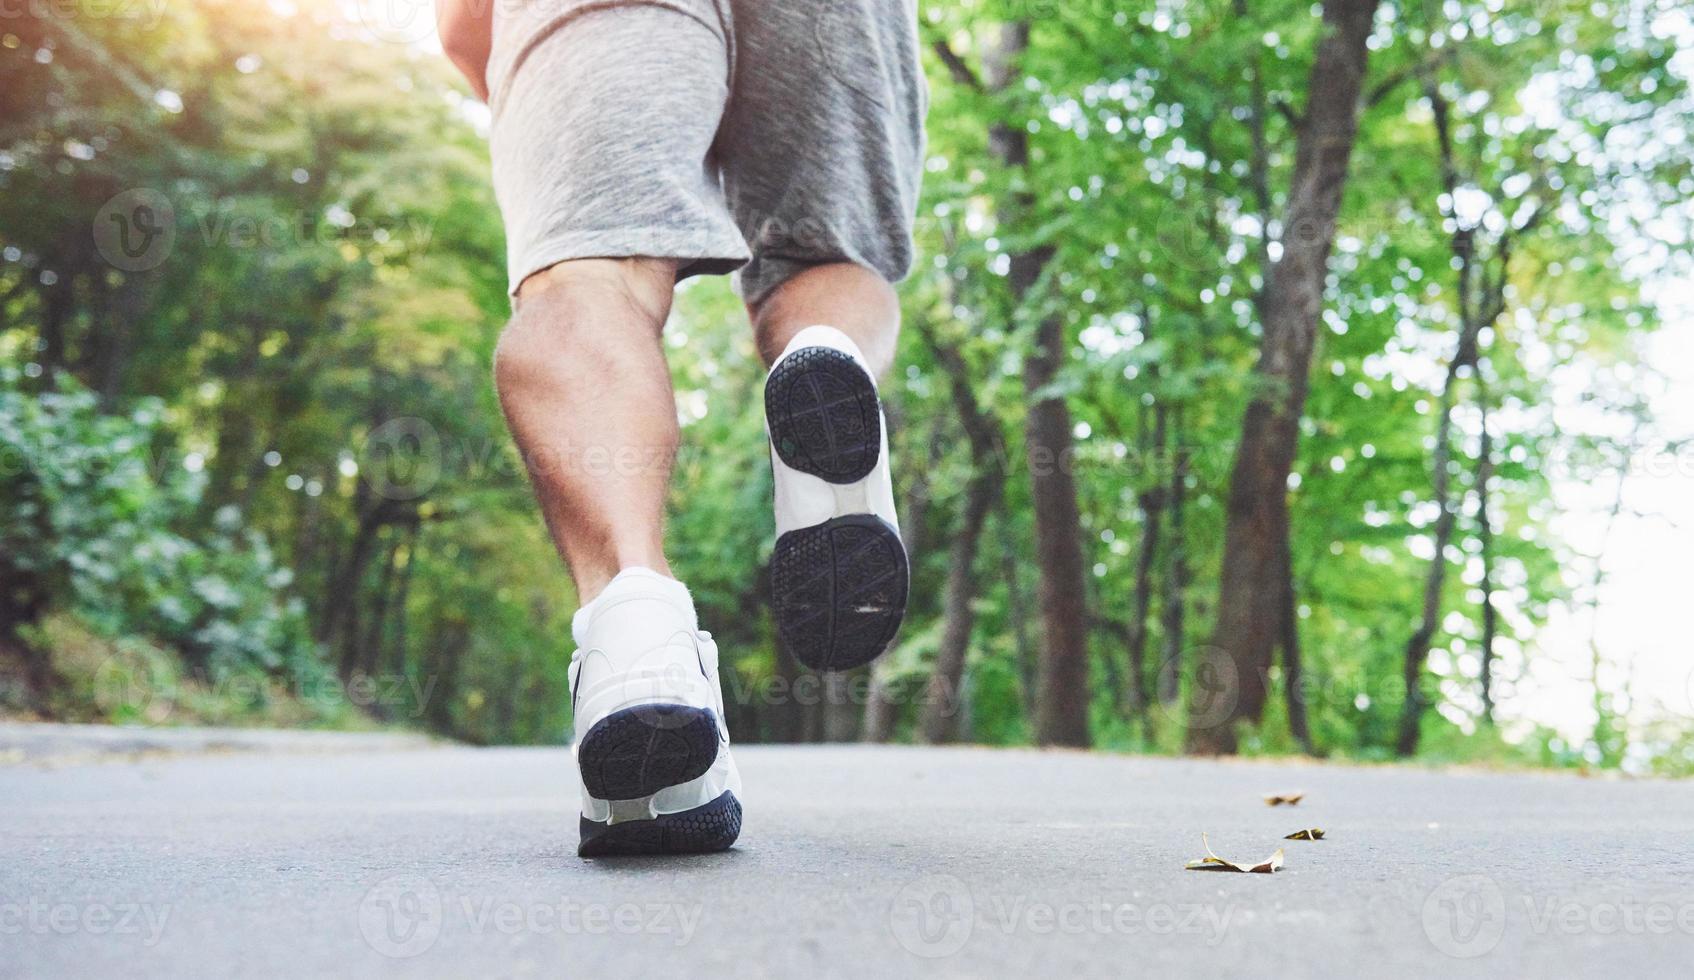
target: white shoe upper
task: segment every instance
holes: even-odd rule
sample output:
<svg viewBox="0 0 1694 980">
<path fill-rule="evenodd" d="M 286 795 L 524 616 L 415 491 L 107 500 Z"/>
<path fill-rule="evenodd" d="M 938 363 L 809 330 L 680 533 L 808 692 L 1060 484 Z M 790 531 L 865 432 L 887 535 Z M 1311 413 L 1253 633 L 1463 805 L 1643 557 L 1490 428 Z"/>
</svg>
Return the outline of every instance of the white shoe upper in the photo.
<svg viewBox="0 0 1694 980">
<path fill-rule="evenodd" d="M 663 790 L 652 798 L 652 814 L 679 812 L 710 802 L 727 789 L 740 793 L 740 780 L 728 750 L 729 739 L 719 676 L 718 650 L 709 632 L 700 630 L 692 600 L 683 584 L 648 568 L 626 568 L 591 602 L 573 616 L 572 631 L 577 647 L 570 660 L 569 679 L 574 711 L 574 742 L 578 744 L 594 725 L 616 711 L 644 705 L 663 704 L 710 709 L 716 718 L 721 745 L 711 769 L 699 778 Z M 603 822 L 610 818 L 610 801 L 596 800 L 583 787 L 584 816 Z"/>
<path fill-rule="evenodd" d="M 876 465 L 864 479 L 851 484 L 835 484 L 788 466 L 772 445 L 771 452 L 774 479 L 776 532 L 779 537 L 790 531 L 820 525 L 836 517 L 852 514 L 875 514 L 899 532 L 890 467 L 886 419 L 882 424 L 881 448 Z M 772 367 L 772 373 L 789 357 L 800 350 L 812 347 L 826 347 L 849 354 L 874 382 L 874 375 L 856 343 L 839 329 L 824 324 L 804 328 L 795 335 Z"/>
</svg>

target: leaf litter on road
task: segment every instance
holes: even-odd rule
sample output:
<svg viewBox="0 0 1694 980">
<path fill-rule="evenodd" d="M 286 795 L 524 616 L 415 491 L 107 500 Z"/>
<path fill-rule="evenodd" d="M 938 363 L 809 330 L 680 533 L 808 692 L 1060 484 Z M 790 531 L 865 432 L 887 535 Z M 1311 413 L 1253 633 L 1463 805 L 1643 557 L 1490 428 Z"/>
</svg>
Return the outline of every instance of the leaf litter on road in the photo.
<svg viewBox="0 0 1694 980">
<path fill-rule="evenodd" d="M 1262 795 L 1266 804 L 1270 806 L 1287 805 L 1298 805 L 1304 797 L 1303 791 L 1281 793 L 1267 793 Z"/>
<path fill-rule="evenodd" d="M 1285 836 L 1286 840 L 1317 841 L 1324 839 L 1325 834 L 1324 830 L 1317 828 L 1300 830 Z"/>
<path fill-rule="evenodd" d="M 1206 853 L 1206 857 L 1188 862 L 1185 866 L 1186 870 L 1223 871 L 1246 873 L 1274 873 L 1283 867 L 1284 849 L 1278 848 L 1273 855 L 1263 861 L 1253 864 L 1234 862 L 1218 857 L 1211 849 L 1206 834 L 1202 832 L 1202 840 Z"/>
</svg>

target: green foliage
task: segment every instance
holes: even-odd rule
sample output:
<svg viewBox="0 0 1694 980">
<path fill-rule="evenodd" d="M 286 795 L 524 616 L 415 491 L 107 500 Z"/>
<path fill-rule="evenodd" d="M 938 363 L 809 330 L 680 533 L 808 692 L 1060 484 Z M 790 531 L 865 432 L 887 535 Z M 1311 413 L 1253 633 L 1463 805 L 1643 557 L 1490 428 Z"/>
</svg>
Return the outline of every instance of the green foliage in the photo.
<svg viewBox="0 0 1694 980">
<path fill-rule="evenodd" d="M 302 602 L 286 594 L 293 573 L 278 562 L 261 533 L 244 528 L 240 513 L 228 505 L 192 537 L 181 534 L 200 510 L 204 476 L 180 465 L 162 425 L 164 409 L 156 399 L 141 399 L 126 415 L 100 413 L 96 397 L 68 378 L 45 392 L 24 392 L 19 370 L 0 367 L 0 577 L 13 585 L 12 603 L 35 594 L 60 597 L 106 636 L 142 635 L 180 651 L 200 675 L 214 678 L 251 668 L 287 674 L 310 669 L 318 661 Z"/>
<path fill-rule="evenodd" d="M 178 652 L 134 635 L 111 637 L 89 627 L 76 613 L 55 613 L 23 631 L 26 642 L 52 651 L 57 680 L 41 708 L 51 717 L 68 721 L 144 725 L 202 725 L 354 729 L 379 727 L 320 665 L 308 664 L 294 677 L 253 669 L 235 669 L 214 680 L 191 676 Z"/>
</svg>

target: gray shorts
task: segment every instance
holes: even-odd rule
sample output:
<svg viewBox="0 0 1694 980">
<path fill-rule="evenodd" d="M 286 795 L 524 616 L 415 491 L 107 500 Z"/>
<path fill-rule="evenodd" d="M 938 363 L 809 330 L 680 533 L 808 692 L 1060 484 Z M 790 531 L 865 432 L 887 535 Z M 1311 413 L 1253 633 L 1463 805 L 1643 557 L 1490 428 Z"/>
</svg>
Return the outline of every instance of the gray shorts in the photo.
<svg viewBox="0 0 1694 980">
<path fill-rule="evenodd" d="M 506 226 L 511 290 L 535 272 L 570 258 L 647 256 L 680 259 L 679 276 L 740 270 L 741 295 L 754 302 L 795 273 L 820 263 L 853 261 L 898 281 L 912 263 L 911 229 L 920 181 L 927 95 L 917 53 L 915 0 L 495 0 L 494 44 L 489 66 L 494 186 Z"/>
</svg>

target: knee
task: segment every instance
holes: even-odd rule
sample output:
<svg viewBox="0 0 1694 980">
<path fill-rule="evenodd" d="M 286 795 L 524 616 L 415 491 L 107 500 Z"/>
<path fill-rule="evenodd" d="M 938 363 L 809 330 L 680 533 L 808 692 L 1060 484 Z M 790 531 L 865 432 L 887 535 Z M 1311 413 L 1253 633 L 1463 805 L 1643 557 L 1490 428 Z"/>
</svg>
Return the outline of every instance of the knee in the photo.
<svg viewBox="0 0 1694 980">
<path fill-rule="evenodd" d="M 669 311 L 675 271 L 673 263 L 647 259 L 594 259 L 563 262 L 528 277 L 518 288 L 514 316 L 502 333 L 494 351 L 493 366 L 497 389 L 504 396 L 537 383 L 558 384 L 561 371 L 589 370 L 616 359 L 621 346 L 656 343 Z"/>
</svg>

